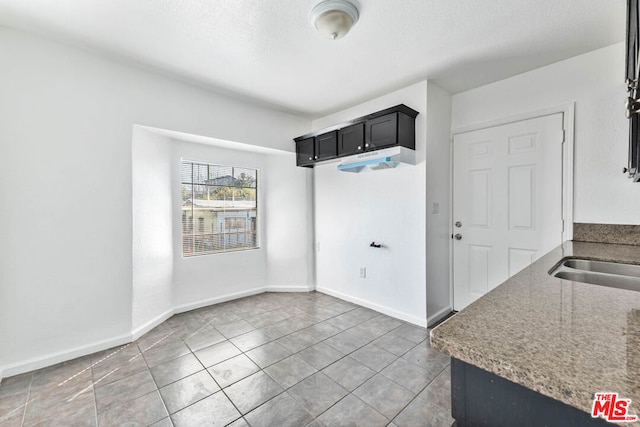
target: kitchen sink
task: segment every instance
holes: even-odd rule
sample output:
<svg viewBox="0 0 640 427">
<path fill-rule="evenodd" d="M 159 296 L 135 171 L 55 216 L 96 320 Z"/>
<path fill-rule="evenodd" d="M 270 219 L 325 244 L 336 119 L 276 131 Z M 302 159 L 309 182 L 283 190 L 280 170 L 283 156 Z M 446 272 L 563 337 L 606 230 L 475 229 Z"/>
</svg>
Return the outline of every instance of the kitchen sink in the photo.
<svg viewBox="0 0 640 427">
<path fill-rule="evenodd" d="M 640 291 L 640 265 L 636 265 L 620 263 L 580 259 L 562 259 L 548 274 L 562 279 L 628 290 Z"/>
</svg>

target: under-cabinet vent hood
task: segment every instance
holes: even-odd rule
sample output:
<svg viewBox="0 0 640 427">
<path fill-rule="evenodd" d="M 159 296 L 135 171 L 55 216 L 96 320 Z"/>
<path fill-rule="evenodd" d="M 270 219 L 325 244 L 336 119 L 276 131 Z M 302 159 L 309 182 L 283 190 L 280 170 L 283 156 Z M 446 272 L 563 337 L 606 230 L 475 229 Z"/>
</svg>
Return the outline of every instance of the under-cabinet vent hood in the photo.
<svg viewBox="0 0 640 427">
<path fill-rule="evenodd" d="M 401 164 L 415 165 L 415 151 L 406 147 L 398 146 L 355 155 L 343 158 L 341 162 L 337 167 L 340 171 L 359 173 L 360 172 L 386 169 L 393 168 Z"/>
</svg>

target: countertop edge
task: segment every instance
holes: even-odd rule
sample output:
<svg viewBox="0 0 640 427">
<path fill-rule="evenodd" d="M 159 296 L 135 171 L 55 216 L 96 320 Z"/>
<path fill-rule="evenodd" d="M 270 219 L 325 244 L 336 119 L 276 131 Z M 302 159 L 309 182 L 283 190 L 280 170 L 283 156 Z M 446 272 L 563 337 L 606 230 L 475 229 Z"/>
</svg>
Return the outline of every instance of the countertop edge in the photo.
<svg viewBox="0 0 640 427">
<path fill-rule="evenodd" d="M 433 348 L 455 358 L 585 412 L 590 413 L 594 393 L 600 391 L 619 391 L 633 400 L 632 409 L 639 414 L 640 398 L 637 386 L 625 387 L 626 382 L 636 383 L 635 368 L 628 367 L 627 347 L 636 348 L 636 340 L 640 341 L 640 333 L 633 331 L 634 336 L 628 337 L 630 327 L 637 328 L 635 316 L 630 324 L 620 322 L 632 311 L 640 311 L 640 292 L 574 282 L 549 276 L 548 272 L 561 260 L 567 258 L 580 258 L 636 264 L 640 264 L 640 247 L 628 245 L 575 242 L 568 241 L 557 247 L 456 314 L 430 331 L 430 341 Z M 585 329 L 591 326 L 592 319 L 584 323 L 571 317 L 576 309 L 584 316 L 589 307 L 571 306 L 572 302 L 558 302 L 558 296 L 585 296 L 594 297 L 612 294 L 609 303 L 621 301 L 623 312 L 617 314 L 616 342 L 626 343 L 626 347 L 612 350 L 615 354 L 611 359 L 619 364 L 608 365 L 599 348 L 584 362 L 578 349 L 568 354 L 562 352 L 570 344 L 584 345 L 587 354 L 595 343 L 588 337 L 606 333 L 606 326 L 598 330 Z M 531 313 L 548 300 L 559 306 L 558 311 L 562 316 L 558 319 L 541 319 L 538 326 L 550 320 L 560 324 L 554 326 L 562 328 L 564 322 L 571 322 L 571 328 L 561 329 L 562 335 L 553 335 L 554 328 L 530 331 L 537 326 L 523 321 L 532 319 Z M 606 320 L 613 306 L 600 307 L 597 300 L 592 303 L 595 308 L 594 317 Z M 504 322 L 500 315 L 505 310 L 512 310 L 507 319 L 516 320 L 515 324 Z M 601 390 L 596 388 L 605 385 L 618 386 L 621 390 Z M 529 352 L 537 350 L 532 356 L 521 357 L 519 351 Z M 523 310 L 525 317 L 521 320 L 518 309 Z M 532 361 L 546 360 L 539 364 L 528 364 Z M 596 366 L 594 370 L 584 370 L 585 366 L 589 368 Z M 513 297 L 514 302 L 504 300 Z M 493 313 L 487 317 L 486 311 Z"/>
<path fill-rule="evenodd" d="M 435 349 L 464 362 L 494 374 L 500 377 L 539 393 L 550 398 L 561 401 L 582 411 L 588 412 L 592 409 L 589 407 L 582 407 L 559 399 L 557 394 L 554 390 L 562 390 L 562 383 L 555 382 L 554 377 L 546 376 L 539 377 L 545 381 L 531 381 L 528 373 L 514 366 L 502 363 L 500 360 L 494 359 L 487 360 L 485 356 L 469 348 L 462 348 L 451 343 L 439 336 L 434 335 L 435 328 L 430 334 L 430 342 Z"/>
</svg>

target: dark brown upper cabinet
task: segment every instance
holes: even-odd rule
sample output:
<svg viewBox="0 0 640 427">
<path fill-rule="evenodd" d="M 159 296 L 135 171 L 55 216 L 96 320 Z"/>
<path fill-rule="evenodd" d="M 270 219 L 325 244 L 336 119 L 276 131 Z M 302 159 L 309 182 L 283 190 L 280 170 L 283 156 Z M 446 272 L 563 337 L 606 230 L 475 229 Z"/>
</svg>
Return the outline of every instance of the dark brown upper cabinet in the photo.
<svg viewBox="0 0 640 427">
<path fill-rule="evenodd" d="M 370 150 L 388 147 L 396 144 L 397 138 L 397 113 L 393 113 L 384 116 L 366 121 L 365 149 Z"/>
<path fill-rule="evenodd" d="M 302 139 L 296 142 L 296 152 L 297 166 L 307 167 L 311 167 L 315 162 L 334 158 L 338 156 L 337 147 L 338 131 L 332 131 L 317 136 Z"/>
<path fill-rule="evenodd" d="M 314 160 L 315 152 L 314 154 L 315 137 L 311 137 L 296 142 L 296 150 L 297 166 L 312 166 L 316 160 Z"/>
<path fill-rule="evenodd" d="M 339 133 L 338 156 L 344 156 L 361 153 L 364 149 L 364 123 L 356 123 L 356 124 L 340 129 Z"/>
<path fill-rule="evenodd" d="M 297 165 L 311 167 L 317 162 L 330 159 L 342 157 L 399 145 L 415 150 L 415 118 L 419 113 L 403 104 L 396 106 L 318 131 L 295 138 L 297 158 Z"/>
<path fill-rule="evenodd" d="M 366 121 L 365 136 L 365 150 L 368 151 L 399 145 L 409 148 L 415 149 L 415 127 L 413 118 L 401 112 L 397 112 Z"/>
<path fill-rule="evenodd" d="M 319 161 L 331 159 L 337 157 L 338 153 L 337 151 L 338 135 L 338 131 L 333 131 L 320 135 L 316 136 L 315 149 L 315 160 Z"/>
</svg>

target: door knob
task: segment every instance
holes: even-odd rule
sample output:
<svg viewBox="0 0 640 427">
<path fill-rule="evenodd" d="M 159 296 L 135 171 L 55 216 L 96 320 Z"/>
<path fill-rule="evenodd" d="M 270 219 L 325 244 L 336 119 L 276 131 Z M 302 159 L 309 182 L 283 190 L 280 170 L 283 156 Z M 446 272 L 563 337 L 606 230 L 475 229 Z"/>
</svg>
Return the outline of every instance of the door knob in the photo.
<svg viewBox="0 0 640 427">
<path fill-rule="evenodd" d="M 454 225 L 458 228 L 462 227 L 462 223 L 460 221 L 456 221 Z"/>
<path fill-rule="evenodd" d="M 462 239 L 462 235 L 459 233 L 458 233 L 454 235 L 454 237 L 456 240 L 460 240 Z"/>
</svg>

